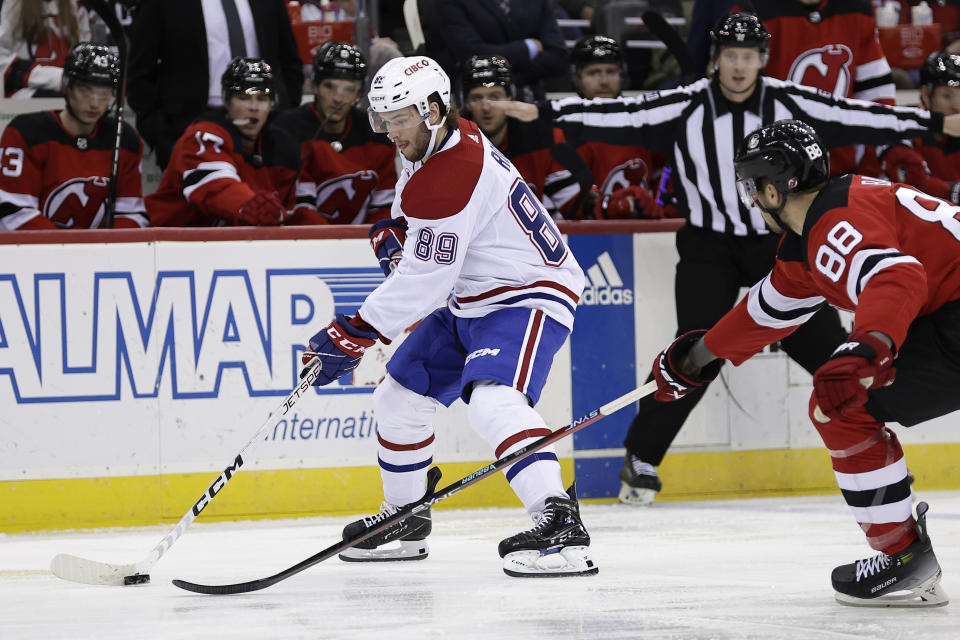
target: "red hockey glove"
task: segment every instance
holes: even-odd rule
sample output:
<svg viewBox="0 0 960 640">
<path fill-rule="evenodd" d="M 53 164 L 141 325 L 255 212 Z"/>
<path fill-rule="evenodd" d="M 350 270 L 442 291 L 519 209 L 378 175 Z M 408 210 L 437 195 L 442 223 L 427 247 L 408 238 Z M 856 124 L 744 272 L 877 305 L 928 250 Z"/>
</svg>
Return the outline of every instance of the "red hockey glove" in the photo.
<svg viewBox="0 0 960 640">
<path fill-rule="evenodd" d="M 594 218 L 599 219 L 620 219 L 642 217 L 656 219 L 663 218 L 665 214 L 661 205 L 657 204 L 655 198 L 642 187 L 632 185 L 617 190 L 610 194 L 597 199 L 594 205 Z"/>
<path fill-rule="evenodd" d="M 813 379 L 814 394 L 820 411 L 827 419 L 836 419 L 846 411 L 862 406 L 868 399 L 866 390 L 891 385 L 895 377 L 894 355 L 890 347 L 877 337 L 866 332 L 857 331 L 850 334 L 845 342 L 834 351 L 829 360 L 816 370 Z"/>
<path fill-rule="evenodd" d="M 247 201 L 237 212 L 234 224 L 243 225 L 275 226 L 282 224 L 286 209 L 273 193 L 259 192 Z"/>
<path fill-rule="evenodd" d="M 955 204 L 960 204 L 960 181 L 956 182 L 947 182 L 931 175 L 923 184 L 917 186 L 925 193 L 934 197 L 949 201 Z"/>
<path fill-rule="evenodd" d="M 396 219 L 390 218 L 381 220 L 373 224 L 368 233 L 370 240 L 370 245 L 377 257 L 381 268 L 385 276 L 389 276 L 398 266 L 402 255 L 402 251 L 408 227 L 406 220 L 402 217 Z"/>
<path fill-rule="evenodd" d="M 310 339 L 308 350 L 302 354 L 302 364 L 307 367 L 315 357 L 321 361 L 321 369 L 313 386 L 322 386 L 333 382 L 351 372 L 359 363 L 367 348 L 373 345 L 379 337 L 378 333 L 357 316 L 349 320 L 343 313 L 338 313 L 333 322 Z M 301 378 L 307 373 L 306 368 L 300 374 Z"/>
<path fill-rule="evenodd" d="M 891 181 L 909 184 L 918 187 L 922 187 L 930 174 L 928 167 L 923 157 L 913 149 L 902 145 L 897 145 L 891 147 L 882 154 L 881 165 L 884 173 Z"/>
<path fill-rule="evenodd" d="M 686 333 L 677 338 L 672 344 L 655 358 L 653 365 L 653 375 L 657 385 L 657 390 L 654 395 L 655 400 L 662 402 L 668 402 L 680 399 L 694 389 L 703 386 L 717 377 L 723 364 L 723 359 L 716 359 L 704 367 L 696 374 L 690 374 L 682 373 L 680 365 L 692 347 L 706 334 L 706 330 L 695 330 Z"/>
</svg>

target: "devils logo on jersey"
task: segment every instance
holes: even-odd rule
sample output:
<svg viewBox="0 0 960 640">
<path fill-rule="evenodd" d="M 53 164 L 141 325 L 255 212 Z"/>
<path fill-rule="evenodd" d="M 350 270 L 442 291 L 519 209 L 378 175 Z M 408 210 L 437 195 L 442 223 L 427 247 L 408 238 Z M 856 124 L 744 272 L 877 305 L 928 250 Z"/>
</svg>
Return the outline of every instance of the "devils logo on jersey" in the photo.
<svg viewBox="0 0 960 640">
<path fill-rule="evenodd" d="M 610 194 L 619 189 L 632 185 L 634 185 L 646 187 L 649 170 L 647 165 L 642 158 L 632 158 L 626 162 L 615 166 L 608 174 L 601 188 L 601 192 L 605 194 Z"/>
<path fill-rule="evenodd" d="M 786 79 L 801 84 L 824 90 L 839 96 L 847 96 L 851 83 L 851 67 L 853 60 L 853 54 L 847 46 L 842 44 L 832 44 L 819 48 L 808 50 L 798 56 L 793 63 Z"/>
<path fill-rule="evenodd" d="M 333 221 L 343 223 L 351 223 L 357 214 L 366 209 L 369 196 L 379 183 L 379 177 L 377 172 L 373 170 L 362 170 L 355 173 L 342 175 L 322 183 L 318 188 L 316 194 L 316 207 L 318 212 Z"/>
<path fill-rule="evenodd" d="M 105 210 L 105 201 L 108 195 L 109 181 L 108 177 L 95 176 L 68 180 L 52 190 L 44 201 L 43 214 L 60 228 L 97 228 L 101 223 Z"/>
</svg>

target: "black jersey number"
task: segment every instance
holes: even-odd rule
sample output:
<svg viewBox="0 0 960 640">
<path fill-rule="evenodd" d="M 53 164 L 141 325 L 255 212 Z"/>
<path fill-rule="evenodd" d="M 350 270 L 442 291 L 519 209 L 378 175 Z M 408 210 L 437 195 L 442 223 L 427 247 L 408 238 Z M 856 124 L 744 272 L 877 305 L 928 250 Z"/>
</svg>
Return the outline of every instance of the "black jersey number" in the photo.
<svg viewBox="0 0 960 640">
<path fill-rule="evenodd" d="M 552 266 L 558 266 L 565 260 L 567 249 L 555 224 L 533 193 L 528 184 L 518 177 L 511 188 L 509 195 L 509 208 L 531 241 L 537 248 L 541 255 L 545 264 Z"/>
</svg>

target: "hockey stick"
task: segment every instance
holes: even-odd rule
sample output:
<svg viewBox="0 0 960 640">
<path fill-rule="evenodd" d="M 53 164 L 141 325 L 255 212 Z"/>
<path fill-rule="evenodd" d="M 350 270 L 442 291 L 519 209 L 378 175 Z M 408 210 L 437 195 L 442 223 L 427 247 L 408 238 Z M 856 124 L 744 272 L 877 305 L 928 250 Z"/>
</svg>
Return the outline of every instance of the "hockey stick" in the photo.
<svg viewBox="0 0 960 640">
<path fill-rule="evenodd" d="M 247 449 L 279 421 L 309 389 L 319 374 L 321 367 L 319 359 L 314 358 L 309 364 L 301 380 L 284 401 L 259 428 L 250 440 L 243 446 L 229 466 L 217 476 L 206 490 L 170 531 L 145 558 L 134 564 L 112 564 L 90 560 L 67 554 L 58 554 L 51 561 L 51 571 L 61 579 L 87 584 L 110 585 L 125 585 L 145 583 L 150 581 L 148 572 L 182 535 L 186 529 L 223 488 L 233 475 L 244 463 L 242 456 Z"/>
<path fill-rule="evenodd" d="M 104 221 L 105 228 L 113 228 L 116 205 L 120 155 L 123 131 L 127 60 L 127 43 L 126 38 L 112 3 L 108 4 L 105 0 L 85 0 L 86 4 L 98 14 L 110 31 L 112 38 L 117 42 L 120 64 L 120 72 L 116 113 L 117 127 L 111 161 L 108 196 L 106 203 Z"/>
<path fill-rule="evenodd" d="M 427 476 L 427 490 L 423 498 L 401 509 L 378 524 L 355 536 L 337 543 L 287 569 L 271 576 L 242 583 L 222 585 L 205 585 L 177 579 L 172 582 L 177 587 L 197 593 L 216 595 L 238 594 L 261 590 L 293 576 L 369 538 L 414 514 L 422 511 L 541 449 L 654 392 L 657 388 L 656 381 L 651 381 L 612 401 L 493 463 L 487 465 L 451 484 L 438 492 L 434 491 L 442 473 L 437 466 L 430 469 Z"/>
<path fill-rule="evenodd" d="M 667 49 L 677 61 L 681 69 L 684 85 L 702 74 L 697 70 L 687 47 L 677 31 L 671 26 L 661 14 L 654 11 L 645 11 L 641 17 L 646 27 L 665 44 Z"/>
</svg>

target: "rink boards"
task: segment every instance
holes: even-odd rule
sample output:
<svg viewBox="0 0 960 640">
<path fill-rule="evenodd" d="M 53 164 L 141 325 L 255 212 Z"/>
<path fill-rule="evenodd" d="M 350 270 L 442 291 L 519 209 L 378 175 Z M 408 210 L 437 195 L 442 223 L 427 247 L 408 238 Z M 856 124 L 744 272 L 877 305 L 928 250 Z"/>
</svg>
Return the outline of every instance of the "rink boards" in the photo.
<svg viewBox="0 0 960 640">
<path fill-rule="evenodd" d="M 0 531 L 156 523 L 178 519 L 275 410 L 294 385 L 303 344 L 337 312 L 351 314 L 382 279 L 361 228 L 257 231 L 231 230 L 138 230 L 109 233 L 87 232 L 67 232 L 5 234 L 0 243 L 0 518 Z M 588 278 L 573 337 L 559 353 L 538 408 L 550 425 L 560 426 L 643 383 L 653 356 L 674 334 L 672 223 L 629 223 L 625 225 L 567 224 L 570 244 Z M 664 499 L 831 491 L 835 487 L 828 459 L 805 415 L 810 377 L 779 353 L 765 353 L 735 371 L 731 366 L 692 417 L 663 466 Z M 396 343 L 369 354 L 349 382 L 313 391 L 247 450 L 242 468 L 204 514 L 206 519 L 296 516 L 365 511 L 379 506 L 380 495 L 371 394 Z M 558 451 L 567 481 L 576 476 L 582 497 L 608 499 L 616 495 L 623 436 L 634 412 L 628 408 L 559 443 Z M 919 487 L 957 488 L 960 475 L 949 463 L 959 451 L 955 417 L 904 434 Z M 465 407 L 459 402 L 438 416 L 436 458 L 450 483 L 491 460 L 490 448 L 467 426 Z M 502 476 L 473 486 L 444 504 L 451 506 L 518 505 Z"/>
</svg>

